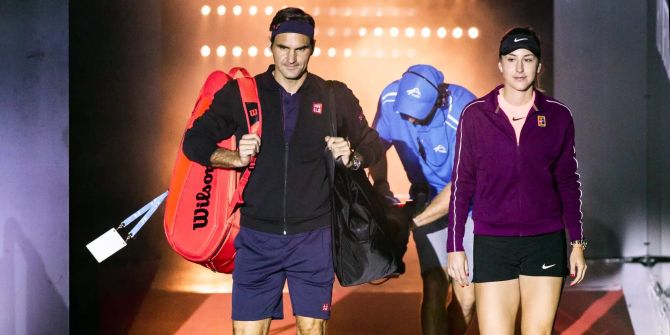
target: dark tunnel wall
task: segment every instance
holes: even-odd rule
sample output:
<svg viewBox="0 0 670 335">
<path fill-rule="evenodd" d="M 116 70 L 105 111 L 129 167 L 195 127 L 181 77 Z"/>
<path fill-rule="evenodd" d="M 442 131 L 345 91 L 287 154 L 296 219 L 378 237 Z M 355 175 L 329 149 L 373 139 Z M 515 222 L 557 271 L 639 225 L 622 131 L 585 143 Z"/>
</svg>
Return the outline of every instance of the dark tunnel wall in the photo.
<svg viewBox="0 0 670 335">
<path fill-rule="evenodd" d="M 591 241 L 588 256 L 594 258 L 651 255 L 670 255 L 670 128 L 670 86 L 668 76 L 656 44 L 657 24 L 657 8 L 666 0 L 650 0 L 646 2 L 621 1 L 577 2 L 555 1 L 555 83 L 556 95 L 571 107 L 576 122 L 578 155 L 583 186 L 585 232 Z M 670 281 L 670 267 L 662 264 L 655 269 L 667 286 Z M 667 28 L 667 16 L 664 20 Z"/>
<path fill-rule="evenodd" d="M 648 191 L 648 219 L 649 253 L 653 255 L 661 255 L 670 256 L 670 113 L 670 40 L 667 36 L 669 23 L 668 0 L 648 0 L 647 17 L 647 57 L 647 99 L 648 109 L 647 122 L 648 126 L 647 141 L 648 154 L 647 165 L 648 179 L 647 183 Z M 670 287 L 670 264 L 665 264 L 658 273 L 665 288 Z M 661 51 L 656 42 L 661 38 L 665 38 L 666 56 L 665 63 L 661 56 Z M 665 28 L 665 35 L 657 35 Z"/>
<path fill-rule="evenodd" d="M 68 334 L 69 289 L 68 236 L 68 65 L 68 11 L 67 1 L 27 0 L 0 1 L 0 99 L 0 223 L 0 334 Z"/>
<path fill-rule="evenodd" d="M 156 173 L 157 122 L 161 117 L 160 98 L 160 52 L 161 38 L 160 1 L 71 1 L 70 6 L 70 49 L 71 117 L 70 121 L 72 142 L 71 169 L 71 225 L 70 254 L 72 268 L 71 333 L 125 334 L 155 273 L 155 264 L 160 255 L 155 244 L 164 243 L 162 227 L 162 206 L 132 242 L 100 266 L 84 246 L 109 229 L 118 226 L 120 222 L 158 194 L 164 192 L 168 185 L 153 187 L 151 181 Z M 101 305 L 103 299 L 115 303 Z M 127 229 L 119 232 L 124 236 L 128 233 Z M 104 318 L 107 314 L 115 317 Z M 138 275 L 137 268 L 142 268 Z"/>
<path fill-rule="evenodd" d="M 577 154 L 582 181 L 585 234 L 591 242 L 589 257 L 605 257 L 634 256 L 646 253 L 647 231 L 646 223 L 647 213 L 646 202 L 647 160 L 646 81 L 647 13 L 645 4 L 623 1 L 555 2 L 555 83 L 556 97 L 570 107 L 575 121 Z"/>
</svg>

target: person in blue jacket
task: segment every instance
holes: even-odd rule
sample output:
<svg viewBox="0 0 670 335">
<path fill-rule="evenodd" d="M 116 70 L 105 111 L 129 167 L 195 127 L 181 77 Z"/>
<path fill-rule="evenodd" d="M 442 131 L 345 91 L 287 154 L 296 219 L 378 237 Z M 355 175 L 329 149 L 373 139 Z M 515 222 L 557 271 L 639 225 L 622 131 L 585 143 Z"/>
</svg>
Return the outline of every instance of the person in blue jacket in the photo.
<svg viewBox="0 0 670 335">
<path fill-rule="evenodd" d="M 450 195 L 450 185 L 454 156 L 455 138 L 461 112 L 468 103 L 476 98 L 470 91 L 459 85 L 444 83 L 444 75 L 433 66 L 420 64 L 409 67 L 402 77 L 388 85 L 381 94 L 373 126 L 377 131 L 386 151 L 393 146 L 397 152 L 410 183 L 410 200 L 405 208 L 413 212 L 406 216 L 407 226 L 413 225 L 412 233 L 419 257 L 423 287 L 423 297 L 421 307 L 421 322 L 423 334 L 463 334 L 474 314 L 474 291 L 471 286 L 453 285 L 454 298 L 447 308 L 448 285 L 446 241 L 447 235 L 447 217 Z M 389 206 L 399 203 L 391 191 L 387 179 L 387 162 L 383 160 L 369 168 L 375 189 Z M 470 224 L 470 233 L 466 233 L 465 245 L 472 246 L 472 224 Z"/>
</svg>

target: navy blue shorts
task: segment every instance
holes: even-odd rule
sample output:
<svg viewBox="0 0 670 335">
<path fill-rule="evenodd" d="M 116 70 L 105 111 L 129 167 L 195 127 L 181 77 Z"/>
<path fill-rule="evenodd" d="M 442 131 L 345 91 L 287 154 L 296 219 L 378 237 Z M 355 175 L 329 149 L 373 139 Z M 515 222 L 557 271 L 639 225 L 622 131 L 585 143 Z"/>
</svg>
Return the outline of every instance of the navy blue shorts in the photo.
<svg viewBox="0 0 670 335">
<path fill-rule="evenodd" d="M 255 321 L 269 318 L 276 319 L 283 319 L 283 309 L 282 292 L 285 282 L 288 282 L 288 288 L 294 315 L 320 319 L 329 319 L 330 315 L 334 274 L 331 244 L 331 228 L 327 227 L 308 232 L 292 235 L 279 235 L 257 231 L 242 227 L 235 240 L 236 254 L 233 274 L 232 308 L 232 319 L 239 321 Z"/>
</svg>

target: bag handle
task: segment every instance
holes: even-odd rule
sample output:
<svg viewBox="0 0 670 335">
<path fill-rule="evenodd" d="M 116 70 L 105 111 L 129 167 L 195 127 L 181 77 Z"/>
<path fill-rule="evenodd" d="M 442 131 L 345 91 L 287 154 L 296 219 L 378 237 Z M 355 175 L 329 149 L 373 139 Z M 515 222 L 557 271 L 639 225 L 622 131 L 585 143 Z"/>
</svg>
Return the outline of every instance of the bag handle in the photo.
<svg viewBox="0 0 670 335">
<path fill-rule="evenodd" d="M 252 77 L 249 72 L 245 68 L 241 67 L 234 67 L 230 69 L 228 73 L 230 77 L 234 79 L 238 73 L 242 73 L 243 77 L 246 78 Z"/>
<path fill-rule="evenodd" d="M 262 115 L 256 82 L 254 77 L 252 77 L 246 69 L 240 67 L 236 67 L 231 69 L 229 74 L 234 78 L 240 72 L 244 75 L 237 80 L 239 87 L 242 104 L 245 111 L 247 126 L 250 133 L 255 133 L 260 137 L 262 134 Z M 230 218 L 238 207 L 244 203 L 242 195 L 247 184 L 252 170 L 255 168 L 256 156 L 251 158 L 249 166 L 242 172 L 238 184 L 228 207 L 227 217 Z"/>
<path fill-rule="evenodd" d="M 327 108 L 330 118 L 330 134 L 333 138 L 337 136 L 337 115 L 334 90 L 334 85 L 333 81 L 329 80 L 325 82 L 328 94 L 328 104 Z M 328 173 L 331 188 L 334 187 L 335 173 L 335 167 L 336 163 L 330 152 L 329 153 L 326 147 Z"/>
<path fill-rule="evenodd" d="M 334 90 L 334 85 L 333 81 L 329 80 L 325 82 L 326 84 L 328 92 L 330 117 L 330 130 L 331 136 L 336 137 L 337 135 L 337 115 Z"/>
</svg>

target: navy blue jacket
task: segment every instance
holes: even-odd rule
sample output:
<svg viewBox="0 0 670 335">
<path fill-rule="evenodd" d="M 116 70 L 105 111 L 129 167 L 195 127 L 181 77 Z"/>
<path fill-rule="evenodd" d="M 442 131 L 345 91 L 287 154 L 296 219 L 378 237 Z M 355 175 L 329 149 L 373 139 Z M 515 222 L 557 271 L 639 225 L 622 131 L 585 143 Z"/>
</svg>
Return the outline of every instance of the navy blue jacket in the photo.
<svg viewBox="0 0 670 335">
<path fill-rule="evenodd" d="M 325 137 L 330 135 L 330 123 L 328 107 L 328 96 L 324 79 L 309 73 L 299 90 L 300 98 L 299 115 L 289 143 L 284 140 L 281 88 L 272 75 L 273 65 L 267 71 L 256 76 L 263 121 L 261 145 L 256 164 L 243 195 L 245 203 L 241 209 L 241 225 L 261 231 L 279 234 L 295 234 L 331 225 L 330 189 L 326 166 Z M 237 81 L 230 81 L 215 96 L 211 106 L 193 125 L 186 133 L 183 144 L 183 152 L 189 159 L 207 166 L 211 166 L 210 157 L 217 147 L 217 142 L 235 135 L 237 139 L 248 132 Z M 374 163 L 383 155 L 382 145 L 375 130 L 369 127 L 358 101 L 351 91 L 343 83 L 335 83 L 335 96 L 337 104 L 339 136 L 347 136 L 353 148 L 362 155 L 364 167 Z"/>
</svg>

